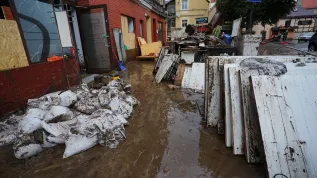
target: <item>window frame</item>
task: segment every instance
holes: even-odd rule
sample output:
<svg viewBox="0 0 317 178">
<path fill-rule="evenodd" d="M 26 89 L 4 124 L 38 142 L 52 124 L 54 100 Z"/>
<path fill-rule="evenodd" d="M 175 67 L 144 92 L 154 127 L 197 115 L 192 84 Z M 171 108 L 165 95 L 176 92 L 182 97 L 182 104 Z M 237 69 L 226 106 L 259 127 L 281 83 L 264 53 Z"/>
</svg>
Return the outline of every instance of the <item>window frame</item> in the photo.
<svg viewBox="0 0 317 178">
<path fill-rule="evenodd" d="M 186 28 L 189 23 L 189 22 L 188 18 L 182 18 L 181 21 L 181 27 L 184 28 Z M 183 25 L 183 21 L 185 21 L 186 19 L 186 26 L 184 27 Z"/>
<path fill-rule="evenodd" d="M 181 11 L 182 10 L 189 10 L 189 0 L 182 0 L 181 0 L 180 7 Z M 185 9 L 183 7 L 183 6 L 184 1 L 188 2 L 187 3 L 186 6 L 187 4 L 187 8 Z"/>
</svg>

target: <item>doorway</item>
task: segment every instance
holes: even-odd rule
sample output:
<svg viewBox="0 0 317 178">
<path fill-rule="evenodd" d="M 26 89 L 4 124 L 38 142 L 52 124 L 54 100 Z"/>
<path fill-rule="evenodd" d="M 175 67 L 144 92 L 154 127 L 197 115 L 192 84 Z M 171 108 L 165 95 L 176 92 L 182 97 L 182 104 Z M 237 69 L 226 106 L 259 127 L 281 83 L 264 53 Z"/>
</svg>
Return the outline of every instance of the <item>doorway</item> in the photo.
<svg viewBox="0 0 317 178">
<path fill-rule="evenodd" d="M 111 63 L 112 55 L 110 41 L 107 7 L 106 5 L 101 5 L 99 6 L 92 6 L 85 8 L 78 8 L 79 24 L 81 34 L 81 38 L 83 43 L 83 48 L 87 71 L 89 73 L 102 73 L 106 72 L 111 71 Z"/>
<path fill-rule="evenodd" d="M 146 24 L 147 38 L 147 43 L 152 43 L 152 28 L 151 30 L 152 24 L 151 19 L 152 18 L 148 17 L 146 19 Z"/>
<path fill-rule="evenodd" d="M 158 22 L 158 40 L 162 42 L 163 42 L 163 23 L 162 22 Z"/>
</svg>

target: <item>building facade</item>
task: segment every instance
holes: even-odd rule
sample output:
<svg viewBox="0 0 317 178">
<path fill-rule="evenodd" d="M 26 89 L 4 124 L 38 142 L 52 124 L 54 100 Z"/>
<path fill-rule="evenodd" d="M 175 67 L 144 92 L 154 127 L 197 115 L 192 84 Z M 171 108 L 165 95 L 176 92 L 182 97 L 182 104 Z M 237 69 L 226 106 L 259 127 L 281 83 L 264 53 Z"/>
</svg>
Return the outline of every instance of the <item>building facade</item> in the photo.
<svg viewBox="0 0 317 178">
<path fill-rule="evenodd" d="M 275 36 L 281 35 L 286 32 L 288 33 L 287 38 L 287 39 L 292 40 L 296 40 L 301 34 L 309 32 L 313 32 L 317 30 L 316 27 L 317 21 L 317 14 L 313 13 L 310 9 L 306 9 L 300 5 L 297 5 L 295 9 L 288 15 L 286 17 L 282 18 L 274 25 L 265 25 L 265 27 L 264 28 L 261 24 L 255 25 L 253 28 L 253 32 L 254 30 L 256 34 L 261 34 L 263 37 L 263 39 L 271 39 Z"/>
<path fill-rule="evenodd" d="M 120 52 L 126 52 L 126 61 L 135 60 L 136 56 L 140 55 L 140 50 L 137 44 L 137 37 L 143 37 L 148 43 L 159 41 L 165 42 L 166 38 L 164 4 L 164 0 L 65 0 L 61 1 L 31 0 L 2 0 L 0 4 L 0 35 L 1 39 L 0 48 L 1 55 L 0 66 L 0 116 L 16 109 L 26 106 L 27 99 L 36 98 L 48 93 L 69 88 L 80 83 L 80 69 L 86 69 L 87 73 L 102 73 L 117 69 Z"/>
<path fill-rule="evenodd" d="M 182 27 L 184 28 L 185 27 L 189 24 L 194 25 L 199 25 L 196 23 L 196 19 L 199 18 L 208 18 L 209 14 L 209 2 L 205 0 L 175 0 L 176 14 L 176 27 L 180 28 Z M 207 24 L 208 23 L 208 19 L 206 23 Z"/>
</svg>

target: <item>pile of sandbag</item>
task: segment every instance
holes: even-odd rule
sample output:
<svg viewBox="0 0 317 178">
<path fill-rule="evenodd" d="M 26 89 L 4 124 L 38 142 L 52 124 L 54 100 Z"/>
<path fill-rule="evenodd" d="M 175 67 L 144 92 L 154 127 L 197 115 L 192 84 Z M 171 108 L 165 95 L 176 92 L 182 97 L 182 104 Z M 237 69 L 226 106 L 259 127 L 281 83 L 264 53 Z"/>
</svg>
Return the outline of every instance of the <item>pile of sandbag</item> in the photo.
<svg viewBox="0 0 317 178">
<path fill-rule="evenodd" d="M 115 148 L 119 143 L 119 141 L 126 138 L 124 126 L 128 124 L 127 119 L 132 115 L 133 107 L 139 103 L 137 99 L 130 95 L 131 86 L 127 84 L 122 80 L 112 81 L 99 89 L 91 89 L 85 84 L 77 86 L 70 90 L 51 93 L 36 99 L 29 99 L 28 106 L 25 114 L 21 116 L 13 115 L 0 124 L 0 146 L 4 145 L 13 144 L 14 153 L 16 158 L 23 159 L 36 155 L 45 149 L 53 147 L 59 144 L 65 144 L 66 148 L 63 157 L 66 158 L 86 150 L 98 144 L 111 148 Z"/>
</svg>

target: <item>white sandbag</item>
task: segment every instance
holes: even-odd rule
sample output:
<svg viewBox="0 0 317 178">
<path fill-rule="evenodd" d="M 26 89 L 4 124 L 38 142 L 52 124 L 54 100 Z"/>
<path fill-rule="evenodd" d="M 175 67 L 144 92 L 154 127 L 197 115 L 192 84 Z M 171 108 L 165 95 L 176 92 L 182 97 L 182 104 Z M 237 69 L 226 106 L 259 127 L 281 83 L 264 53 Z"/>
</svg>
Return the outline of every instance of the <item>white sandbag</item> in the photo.
<svg viewBox="0 0 317 178">
<path fill-rule="evenodd" d="M 42 121 L 41 124 L 42 128 L 47 132 L 56 137 L 62 136 L 63 135 L 67 135 L 70 130 L 70 127 L 69 126 L 65 124 L 55 123 L 47 124 L 46 122 Z"/>
<path fill-rule="evenodd" d="M 31 157 L 36 155 L 40 153 L 43 149 L 41 145 L 39 144 L 30 144 L 26 145 L 20 146 L 14 149 L 14 153 L 15 157 L 19 159 L 23 159 Z"/>
<path fill-rule="evenodd" d="M 58 144 L 64 144 L 66 140 L 66 137 L 61 137 L 63 136 L 60 137 L 48 136 L 47 139 L 48 142 Z"/>
<path fill-rule="evenodd" d="M 29 99 L 27 105 L 33 108 L 39 108 L 45 110 L 47 110 L 50 106 L 55 105 L 59 105 L 60 101 L 60 99 L 59 95 L 60 91 L 58 92 L 56 92 L 48 94 L 36 99 Z"/>
<path fill-rule="evenodd" d="M 139 101 L 134 97 L 130 95 L 128 95 L 125 97 L 125 101 L 130 104 L 130 105 L 135 106 L 139 104 Z"/>
<path fill-rule="evenodd" d="M 70 106 L 77 102 L 77 95 L 73 92 L 69 90 L 67 91 L 66 91 L 60 94 L 59 96 L 61 100 L 60 103 L 61 106 L 69 107 Z"/>
<path fill-rule="evenodd" d="M 120 121 L 123 125 L 128 125 L 129 124 L 127 120 L 126 120 L 122 114 L 115 114 L 115 115 Z"/>
<path fill-rule="evenodd" d="M 5 133 L 1 133 L 0 138 L 0 146 L 8 145 L 14 143 L 16 139 L 17 139 L 16 134 Z"/>
<path fill-rule="evenodd" d="M 49 142 L 47 138 L 48 136 L 43 130 L 43 143 L 41 144 L 42 148 L 46 149 L 49 148 L 55 147 L 57 144 L 53 142 Z"/>
<path fill-rule="evenodd" d="M 74 106 L 76 110 L 86 114 L 91 114 L 98 109 L 102 108 L 101 107 L 99 103 L 98 98 L 84 98 L 80 99 Z"/>
<path fill-rule="evenodd" d="M 41 125 L 41 120 L 37 118 L 29 117 L 25 117 L 19 122 L 18 129 L 18 133 L 21 134 L 29 134 L 33 132 L 34 132 L 34 131 L 42 128 Z"/>
<path fill-rule="evenodd" d="M 45 114 L 44 120 L 45 122 L 49 122 L 58 117 L 60 117 L 59 119 L 62 121 L 69 120 L 73 118 L 73 113 L 69 108 L 62 106 L 52 106 L 49 111 Z"/>
<path fill-rule="evenodd" d="M 87 85 L 88 84 L 83 84 L 79 85 L 76 87 L 72 89 L 72 93 L 73 91 L 77 96 L 78 100 L 81 100 L 79 99 L 84 98 L 88 96 L 89 94 L 89 89 Z"/>
<path fill-rule="evenodd" d="M 118 96 L 113 98 L 112 97 L 111 103 L 110 101 L 109 106 L 113 112 L 120 114 L 122 114 L 126 119 L 130 117 L 133 111 L 133 106 L 129 104 L 123 100 L 121 98 L 120 100 Z"/>
<path fill-rule="evenodd" d="M 38 108 L 31 108 L 30 110 L 29 108 L 24 117 L 35 118 L 39 118 L 37 119 L 43 120 L 46 113 L 46 111 Z"/>
<path fill-rule="evenodd" d="M 107 94 L 100 94 L 98 97 L 99 102 L 102 107 L 103 107 L 107 106 L 110 102 L 110 96 Z"/>
<path fill-rule="evenodd" d="M 65 151 L 63 155 L 63 158 L 67 158 L 78 153 L 85 151 L 94 146 L 97 144 L 97 136 L 89 137 L 87 137 L 83 135 L 76 135 L 72 134 L 67 138 L 65 143 L 66 147 Z"/>
</svg>

